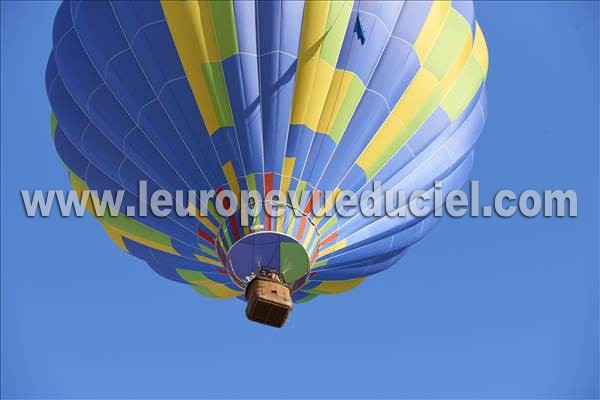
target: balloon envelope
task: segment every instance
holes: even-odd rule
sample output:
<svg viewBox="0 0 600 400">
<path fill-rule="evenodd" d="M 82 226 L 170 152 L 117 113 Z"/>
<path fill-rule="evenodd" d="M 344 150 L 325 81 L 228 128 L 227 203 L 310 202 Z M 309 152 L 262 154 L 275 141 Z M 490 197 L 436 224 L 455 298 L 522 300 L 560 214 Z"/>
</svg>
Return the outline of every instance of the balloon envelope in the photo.
<svg viewBox="0 0 600 400">
<path fill-rule="evenodd" d="M 165 278 L 190 284 L 200 293 L 215 298 L 244 297 L 245 277 L 259 265 L 277 269 L 292 287 L 294 301 L 306 301 L 320 294 L 336 294 L 355 287 L 366 277 L 394 265 L 409 246 L 422 238 L 436 222 L 433 217 L 318 216 L 311 212 L 296 213 L 289 201 L 280 203 L 282 214 L 273 218 L 263 211 L 244 224 L 239 213 L 221 218 L 213 200 L 189 207 L 190 199 L 175 200 L 183 208 L 190 209 L 197 217 L 128 216 L 127 208 L 140 206 L 140 181 L 147 181 L 146 192 L 183 190 L 256 190 L 263 196 L 274 188 L 299 199 L 302 191 L 323 202 L 344 189 L 362 193 L 380 181 L 382 190 L 433 191 L 434 181 L 443 181 L 444 192 L 461 187 L 469 175 L 474 145 L 484 124 L 486 109 L 484 84 L 487 71 L 487 48 L 470 2 L 321 1 L 75 2 L 62 3 L 54 21 L 53 48 L 47 67 L 47 90 L 55 119 L 52 136 L 75 189 L 123 190 L 125 194 L 117 217 L 97 216 L 109 236 L 123 250 L 142 259 Z M 377 204 L 381 200 L 376 194 L 368 202 Z M 205 206 L 206 217 L 197 211 Z"/>
</svg>

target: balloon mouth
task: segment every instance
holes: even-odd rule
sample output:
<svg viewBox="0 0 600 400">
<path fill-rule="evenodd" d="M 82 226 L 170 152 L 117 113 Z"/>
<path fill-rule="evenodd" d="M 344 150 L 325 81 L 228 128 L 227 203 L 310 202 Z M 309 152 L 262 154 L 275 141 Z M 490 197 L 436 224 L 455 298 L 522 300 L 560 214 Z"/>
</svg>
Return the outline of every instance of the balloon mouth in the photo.
<svg viewBox="0 0 600 400">
<path fill-rule="evenodd" d="M 294 283 L 310 273 L 310 259 L 307 251 L 302 244 L 292 237 L 283 233 L 268 231 L 249 234 L 233 244 L 227 253 L 226 260 L 226 268 L 233 281 L 240 287 L 245 288 L 252 278 L 258 274 L 259 269 L 264 268 L 275 271 L 283 277 L 284 283 L 292 287 Z"/>
<path fill-rule="evenodd" d="M 281 216 L 264 221 L 258 226 L 246 227 L 231 223 L 240 223 L 239 214 L 229 218 L 219 227 L 215 247 L 232 281 L 243 290 L 247 287 L 248 283 L 260 268 L 272 269 L 282 276 L 284 283 L 294 290 L 309 274 L 318 250 L 320 238 L 316 228 L 306 215 L 296 216 L 289 207 Z"/>
</svg>

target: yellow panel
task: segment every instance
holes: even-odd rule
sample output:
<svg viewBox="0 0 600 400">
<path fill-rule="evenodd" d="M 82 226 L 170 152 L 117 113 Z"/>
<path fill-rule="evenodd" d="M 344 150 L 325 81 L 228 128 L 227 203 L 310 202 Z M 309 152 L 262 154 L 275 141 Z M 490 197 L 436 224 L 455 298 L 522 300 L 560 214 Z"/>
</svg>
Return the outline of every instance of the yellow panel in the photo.
<svg viewBox="0 0 600 400">
<path fill-rule="evenodd" d="M 476 32 L 474 41 L 473 52 L 472 50 L 473 55 L 477 61 L 481 66 L 483 71 L 483 75 L 486 76 L 488 69 L 488 50 L 487 45 L 482 32 L 478 23 L 476 26 Z"/>
<path fill-rule="evenodd" d="M 195 290 L 204 295 L 209 297 L 214 298 L 226 299 L 236 297 L 244 293 L 243 292 L 234 290 L 228 287 L 221 283 L 215 282 L 208 279 L 201 278 L 199 279 L 192 279 L 186 280 Z"/>
<path fill-rule="evenodd" d="M 125 245 L 123 241 L 123 237 L 119 234 L 119 232 L 108 225 L 106 224 L 102 224 L 110 239 L 122 250 L 126 252 L 128 252 L 128 250 Z"/>
<path fill-rule="evenodd" d="M 169 28 L 179 33 L 186 31 L 190 35 L 179 38 L 185 41 L 183 44 L 188 48 L 194 47 L 198 52 L 197 56 L 200 63 L 221 62 L 216 41 L 209 2 L 205 1 L 167 1 L 163 0 L 161 3 Z"/>
<path fill-rule="evenodd" d="M 112 234 L 118 234 L 123 238 L 127 238 L 133 241 L 154 249 L 155 249 L 171 254 L 176 255 L 180 254 L 171 246 L 161 243 L 142 237 L 130 232 L 126 232 L 120 229 L 113 227 L 108 228 L 114 231 Z M 106 230 L 109 225 L 103 224 Z"/>
<path fill-rule="evenodd" d="M 407 89 L 405 93 L 394 107 L 392 111 L 358 159 L 356 164 L 368 174 L 372 173 L 372 167 L 380 161 L 380 158 L 386 148 L 397 139 L 404 135 L 409 135 L 415 132 L 407 132 L 406 126 L 431 98 L 432 95 L 439 85 L 437 78 L 430 72 L 424 69 L 420 69 Z"/>
<path fill-rule="evenodd" d="M 83 200 L 83 191 L 88 189 L 88 188 L 84 181 L 73 173 L 69 174 L 70 181 L 74 189 L 77 194 L 79 201 L 82 202 Z M 90 196 L 86 200 L 85 208 L 90 214 L 96 218 L 99 218 L 93 205 L 93 201 L 90 201 Z M 91 197 L 91 191 L 90 194 Z"/>
<path fill-rule="evenodd" d="M 314 61 L 314 73 L 309 78 L 302 81 L 297 79 L 295 88 L 291 120 L 291 124 L 305 125 L 313 131 L 317 131 L 318 125 L 334 74 L 335 68 L 330 65 L 322 59 Z M 309 64 L 313 64 L 312 60 Z"/>
<path fill-rule="evenodd" d="M 434 1 L 423 26 L 414 44 L 414 47 L 419 59 L 421 65 L 423 65 L 427 56 L 435 43 L 444 24 L 446 18 L 451 7 L 451 1 Z"/>
<path fill-rule="evenodd" d="M 316 229 L 314 229 L 310 223 L 311 222 L 307 222 L 307 226 L 305 226 L 306 235 L 305 239 L 303 243 L 303 247 L 307 250 L 311 241 L 314 237 L 316 233 Z"/>
<path fill-rule="evenodd" d="M 194 206 L 192 202 L 189 202 L 187 209 L 187 210 L 199 220 L 201 224 L 213 233 L 216 234 L 217 230 L 217 228 L 209 218 L 205 216 L 201 216 L 199 210 Z"/>
<path fill-rule="evenodd" d="M 321 258 L 327 255 L 343 248 L 346 246 L 346 239 L 344 239 L 328 247 L 323 250 L 319 250 L 319 258 Z"/>
<path fill-rule="evenodd" d="M 311 91 L 306 114 L 303 123 L 311 129 L 311 130 L 316 131 L 324 105 L 328 95 L 335 68 L 322 59 L 318 60 L 318 66 L 317 71 L 312 83 L 312 91 Z"/>
<path fill-rule="evenodd" d="M 313 131 L 317 131 L 319 120 L 323 111 L 328 94 L 332 92 L 333 98 L 337 95 L 338 87 L 334 85 L 335 89 L 330 90 L 334 76 L 335 66 L 343 40 L 344 33 L 351 12 L 352 2 L 334 3 L 327 1 L 310 1 L 305 3 L 302 31 L 300 41 L 297 73 L 292 108 L 291 123 L 305 125 Z M 340 96 L 339 103 L 336 107 L 335 98 L 329 105 L 328 115 L 337 108 L 341 106 L 344 96 Z"/>
<path fill-rule="evenodd" d="M 315 130 L 319 118 L 313 116 L 315 107 L 314 102 L 320 102 L 312 93 L 314 84 L 317 93 L 325 91 L 321 103 L 321 109 L 332 77 L 334 68 L 319 58 L 326 29 L 330 5 L 330 1 L 310 1 L 305 4 L 299 50 L 298 64 L 294 92 L 291 120 L 291 124 L 304 124 Z M 312 126 L 307 123 L 309 119 L 316 119 Z"/>
<path fill-rule="evenodd" d="M 290 182 L 294 167 L 296 159 L 295 157 L 285 157 L 281 179 L 280 189 L 283 194 L 287 199 L 287 195 L 289 188 Z M 277 225 L 276 230 L 279 232 L 283 232 L 284 217 L 277 218 Z"/>
<path fill-rule="evenodd" d="M 203 119 L 210 134 L 214 133 L 220 126 L 211 98 L 208 94 L 209 90 L 201 65 L 211 61 L 219 61 L 218 51 L 214 38 L 214 31 L 208 3 L 191 1 L 182 2 L 163 0 L 161 3 L 169 28 L 186 75 Z"/>
<path fill-rule="evenodd" d="M 203 278 L 199 278 L 189 279 L 184 278 L 188 283 L 193 285 L 200 286 L 207 286 L 215 282 L 210 280 L 204 277 Z"/>
<path fill-rule="evenodd" d="M 226 162 L 222 168 L 229 186 L 230 190 L 236 195 L 238 203 L 239 203 L 241 194 L 240 193 L 241 191 L 233 165 L 231 161 Z"/>
<path fill-rule="evenodd" d="M 408 123 L 426 103 L 430 98 L 432 94 L 438 87 L 439 83 L 436 77 L 429 71 L 421 69 L 416 75 L 404 94 L 397 103 L 392 111 L 393 114 L 400 118 L 401 121 Z"/>
<path fill-rule="evenodd" d="M 364 281 L 365 277 L 353 279 L 348 280 L 336 281 L 324 281 L 314 288 L 309 290 L 322 294 L 337 294 L 345 292 L 354 288 Z"/>
<path fill-rule="evenodd" d="M 296 219 L 298 219 L 298 217 L 293 217 L 291 218 L 285 233 L 291 236 L 295 225 Z M 294 211 L 292 210 L 291 212 L 293 213 Z"/>
<path fill-rule="evenodd" d="M 196 254 L 194 254 L 195 258 L 202 262 L 220 267 L 223 267 L 222 263 L 220 261 Z"/>
<path fill-rule="evenodd" d="M 106 219 L 97 215 L 92 201 L 89 200 L 96 197 L 98 204 L 100 201 L 97 196 L 94 196 L 92 192 L 89 192 L 89 196 L 86 205 L 86 210 L 93 216 L 97 218 L 107 232 L 109 236 L 119 247 L 128 252 L 125 243 L 123 242 L 123 238 L 127 238 L 143 245 L 163 251 L 171 254 L 180 255 L 172 246 L 146 238 L 129 231 L 126 231 L 102 221 L 110 222 L 110 217 Z M 88 188 L 84 181 L 71 172 L 69 175 L 73 187 L 81 201 L 82 191 L 84 190 L 88 190 Z M 170 238 L 167 239 L 170 243 Z M 167 236 L 161 233 L 161 235 Z M 121 214 L 120 216 L 125 216 Z"/>
<path fill-rule="evenodd" d="M 282 172 L 280 189 L 286 196 L 289 189 L 290 182 L 295 164 L 296 158 L 294 157 L 285 157 L 284 164 Z"/>
<path fill-rule="evenodd" d="M 207 51 L 207 61 L 222 61 L 220 57 L 219 51 L 215 35 L 215 28 L 214 30 L 212 15 L 209 2 L 204 0 L 198 0 L 198 4 L 201 22 L 204 33 L 204 40 Z"/>
<path fill-rule="evenodd" d="M 372 140 L 361 154 L 356 162 L 358 166 L 366 172 L 371 170 L 374 164 L 378 162 L 379 157 L 383 153 L 385 149 L 393 139 L 391 138 L 401 135 L 406 134 L 406 127 L 402 120 L 397 116 L 391 113 L 386 119 L 384 123 L 375 135 Z"/>
<path fill-rule="evenodd" d="M 234 290 L 221 283 L 213 281 L 207 278 L 201 273 L 194 274 L 194 276 L 183 276 L 180 272 L 180 276 L 184 279 L 197 291 L 202 294 L 212 298 L 230 298 L 239 296 L 243 292 Z"/>
<path fill-rule="evenodd" d="M 229 161 L 223 165 L 223 170 L 227 180 L 230 190 L 235 194 L 238 205 L 238 211 L 240 208 L 239 204 L 241 200 L 241 189 L 238 182 L 232 162 Z M 248 226 L 243 226 L 242 228 L 244 232 L 244 236 L 250 233 Z"/>
<path fill-rule="evenodd" d="M 78 177 L 72 172 L 69 173 L 69 178 L 72 185 L 74 189 L 77 193 L 79 198 L 81 195 L 82 191 L 87 189 L 87 187 L 82 179 Z"/>
<path fill-rule="evenodd" d="M 209 291 L 217 298 L 225 299 L 232 298 L 239 296 L 244 293 L 241 291 L 237 291 L 230 288 L 222 284 L 216 284 L 214 285 L 206 286 Z"/>
<path fill-rule="evenodd" d="M 488 64 L 488 51 L 487 46 L 479 25 L 476 25 L 475 35 L 473 47 L 469 58 L 456 78 L 446 94 L 442 102 L 442 107 L 453 122 L 459 116 L 478 89 L 481 83 L 485 78 L 487 74 Z"/>
<path fill-rule="evenodd" d="M 322 208 L 318 211 L 318 215 L 317 215 L 312 219 L 315 226 L 317 226 L 322 219 L 322 218 L 326 216 L 327 212 L 328 212 L 335 206 L 335 202 L 338 196 L 341 191 L 341 190 L 338 186 L 333 192 L 331 196 L 325 200 L 325 203 Z"/>
<path fill-rule="evenodd" d="M 336 69 L 333 76 L 328 94 L 322 110 L 316 131 L 329 134 L 336 120 L 336 118 L 344 101 L 354 75 L 354 73 L 350 71 Z"/>
</svg>

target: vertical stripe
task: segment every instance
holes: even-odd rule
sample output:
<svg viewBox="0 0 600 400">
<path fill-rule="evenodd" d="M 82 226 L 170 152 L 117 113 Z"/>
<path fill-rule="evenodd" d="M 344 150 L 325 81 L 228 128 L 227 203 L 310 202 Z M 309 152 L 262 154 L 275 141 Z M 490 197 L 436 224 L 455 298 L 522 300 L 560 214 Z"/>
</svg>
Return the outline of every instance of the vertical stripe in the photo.
<svg viewBox="0 0 600 400">
<path fill-rule="evenodd" d="M 216 40 L 219 50 L 220 60 L 223 60 L 238 52 L 238 45 L 234 12 L 232 0 L 222 0 L 218 1 L 210 1 L 210 6 L 214 22 Z"/>
<path fill-rule="evenodd" d="M 179 2 L 164 0 L 161 3 L 166 20 L 195 99 L 209 134 L 214 133 L 218 128 L 232 125 L 232 117 L 227 96 L 224 91 L 225 87 L 222 68 L 220 63 L 219 50 L 216 43 L 210 9 L 207 2 Z"/>
<path fill-rule="evenodd" d="M 345 4 L 332 6 L 330 1 L 315 1 L 306 3 L 303 21 L 296 82 L 294 93 L 291 122 L 293 124 L 305 125 L 316 132 L 320 116 L 333 78 L 335 62 L 328 62 L 328 60 L 337 60 L 342 45 L 344 34 L 339 34 L 340 26 L 347 27 L 351 9 Z M 321 58 L 324 44 L 327 43 L 326 51 L 322 54 L 328 58 Z"/>
<path fill-rule="evenodd" d="M 434 45 L 444 24 L 446 18 L 450 9 L 451 3 L 450 1 L 435 1 L 432 5 L 426 20 L 414 44 L 414 47 L 422 66 L 423 65 L 427 56 Z"/>
</svg>

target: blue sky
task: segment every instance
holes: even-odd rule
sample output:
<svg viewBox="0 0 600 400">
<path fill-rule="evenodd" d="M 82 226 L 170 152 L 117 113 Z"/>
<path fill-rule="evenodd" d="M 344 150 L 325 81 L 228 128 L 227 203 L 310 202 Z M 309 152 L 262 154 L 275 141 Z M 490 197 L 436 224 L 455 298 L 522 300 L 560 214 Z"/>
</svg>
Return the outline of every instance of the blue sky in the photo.
<svg viewBox="0 0 600 400">
<path fill-rule="evenodd" d="M 475 7 L 490 49 L 488 85 L 489 118 L 479 142 L 472 178 L 481 180 L 482 200 L 491 199 L 498 189 L 573 189 L 578 192 L 578 218 L 447 218 L 392 269 L 371 278 L 352 292 L 299 305 L 285 329 L 277 330 L 248 322 L 243 315 L 244 302 L 208 300 L 185 286 L 159 278 L 141 261 L 123 253 L 110 241 L 94 218 L 25 218 L 19 189 L 69 189 L 67 174 L 53 148 L 49 127 L 49 107 L 44 88 L 44 71 L 51 44 L 51 23 L 58 4 L 49 2 L 2 2 L 1 226 L 2 396 L 8 398 L 87 397 L 223 397 L 552 398 L 598 398 L 599 255 L 598 36 L 598 2 L 481 2 Z"/>
</svg>

